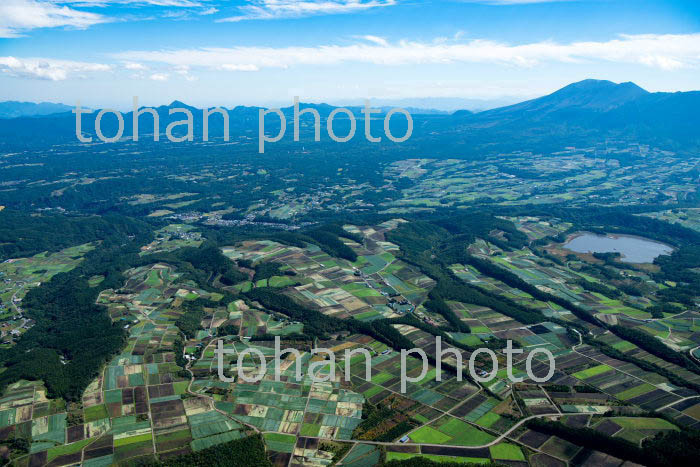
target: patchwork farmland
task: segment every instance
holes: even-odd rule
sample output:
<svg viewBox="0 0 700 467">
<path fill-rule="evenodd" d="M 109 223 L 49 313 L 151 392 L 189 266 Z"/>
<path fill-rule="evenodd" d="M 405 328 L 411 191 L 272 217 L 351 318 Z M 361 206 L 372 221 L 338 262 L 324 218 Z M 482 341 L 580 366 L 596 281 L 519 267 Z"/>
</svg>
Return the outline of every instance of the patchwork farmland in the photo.
<svg viewBox="0 0 700 467">
<path fill-rule="evenodd" d="M 406 222 L 396 219 L 370 226 L 345 225 L 344 244 L 358 256 L 354 261 L 333 256 L 312 242 L 299 247 L 268 239 L 245 239 L 219 249 L 246 279 L 228 286 L 214 275 L 205 287 L 186 268 L 162 259 L 150 263 L 149 257 L 201 246 L 203 240 L 187 225 L 168 225 L 141 251 L 142 265 L 126 270 L 122 287 L 102 290 L 96 301 L 128 336 L 122 351 L 109 360 L 78 402 L 49 398 L 42 382 L 21 381 L 8 387 L 0 402 L 0 438 L 30 438 L 28 453 L 12 458 L 16 465 L 128 465 L 155 458 L 162 461 L 203 451 L 259 434 L 270 462 L 279 466 L 364 466 L 416 458 L 442 462 L 501 463 L 511 465 L 600 465 L 623 460 L 529 426 L 532 419 L 556 420 L 565 426 L 592 430 L 637 446 L 656 435 L 700 425 L 700 376 L 598 326 L 567 327 L 578 318 L 561 304 L 535 296 L 468 263 L 450 263 L 446 269 L 462 284 L 542 313 L 538 322 L 522 322 L 499 307 L 449 298 L 444 303 L 469 332 L 453 330 L 445 315 L 426 304 L 438 282 L 405 257 L 389 235 Z M 644 297 L 621 293 L 616 299 L 583 288 L 582 281 L 595 281 L 587 265 L 596 261 L 579 254 L 557 261 L 562 245 L 551 242 L 540 248 L 504 248 L 486 238 L 477 238 L 465 249 L 473 256 L 507 270 L 526 283 L 575 304 L 595 317 L 656 336 L 668 346 L 686 351 L 695 347 L 698 315 L 692 310 L 655 319 L 645 309 L 654 305 L 654 292 L 666 285 L 655 281 L 651 272 L 631 266 L 624 280 L 637 276 L 649 289 Z M 249 297 L 250 290 L 270 290 L 324 316 L 363 323 L 384 322 L 431 359 L 423 375 L 421 361 L 412 354 L 404 370 L 411 380 L 402 392 L 400 351 L 381 339 L 357 332 L 335 331 L 321 338 L 307 335 L 308 325 Z M 503 352 L 497 352 L 498 369 L 487 383 L 457 376 L 455 368 L 465 369 L 474 349 L 484 345 L 496 349 L 507 339 L 523 352 L 515 356 L 511 382 Z M 531 240 L 550 239 L 569 229 L 569 224 L 527 217 L 507 219 Z M 547 383 L 528 380 L 525 361 L 534 349 L 547 349 L 554 355 L 556 371 Z M 74 264 L 67 260 L 52 270 L 41 256 L 3 265 L 9 278 L 56 273 Z M 278 378 L 273 369 L 274 337 L 300 355 L 286 354 Z M 440 378 L 436 366 L 436 334 L 459 350 L 442 356 Z M 313 348 L 329 348 L 338 364 L 334 374 Z M 85 246 L 45 258 L 56 265 L 62 257 L 77 261 Z M 547 373 L 547 359 L 537 353 L 531 364 L 537 377 Z M 370 378 L 362 353 L 346 361 L 345 352 L 360 350 L 370 354 Z M 475 365 L 480 375 L 491 372 L 491 362 L 478 357 Z M 225 380 L 220 379 L 218 344 L 225 350 L 222 358 Z M 239 361 L 245 377 L 259 377 L 255 382 L 245 382 L 237 370 Z M 601 350 L 600 344 L 618 350 L 617 358 Z M 273 272 L 259 279 L 263 264 Z M 266 369 L 253 353 L 263 354 Z M 683 386 L 672 374 L 689 383 Z M 311 378 L 325 376 L 323 383 Z"/>
</svg>

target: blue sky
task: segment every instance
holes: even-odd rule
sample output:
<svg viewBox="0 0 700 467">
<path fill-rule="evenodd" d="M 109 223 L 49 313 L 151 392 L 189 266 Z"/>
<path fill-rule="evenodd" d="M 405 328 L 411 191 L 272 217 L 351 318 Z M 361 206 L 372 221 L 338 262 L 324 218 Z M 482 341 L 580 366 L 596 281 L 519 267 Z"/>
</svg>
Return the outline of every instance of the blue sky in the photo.
<svg viewBox="0 0 700 467">
<path fill-rule="evenodd" d="M 700 2 L 644 0 L 472 0 L 439 1 L 421 0 L 0 0 L 0 100 L 47 101 L 73 103 L 79 98 L 84 105 L 128 108 L 135 94 L 143 105 L 157 105 L 177 99 L 196 105 L 289 104 L 296 94 L 306 101 L 344 102 L 367 98 L 452 97 L 486 99 L 531 97 L 547 93 L 571 82 L 587 78 L 633 81 L 652 91 L 700 90 Z"/>
</svg>

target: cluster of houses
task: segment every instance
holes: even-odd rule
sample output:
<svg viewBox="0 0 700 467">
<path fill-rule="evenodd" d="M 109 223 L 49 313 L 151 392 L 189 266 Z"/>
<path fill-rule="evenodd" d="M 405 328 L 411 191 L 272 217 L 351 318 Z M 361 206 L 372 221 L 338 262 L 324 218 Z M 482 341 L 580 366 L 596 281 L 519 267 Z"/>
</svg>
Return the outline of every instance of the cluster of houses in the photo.
<svg viewBox="0 0 700 467">
<path fill-rule="evenodd" d="M 0 302 L 0 314 L 4 314 L 11 311 L 13 307 L 18 312 L 11 319 L 0 324 L 0 334 L 3 338 L 2 345 L 11 345 L 13 342 L 13 338 L 19 337 L 22 333 L 29 329 L 35 324 L 34 320 L 24 318 L 22 309 L 20 306 L 23 299 L 14 295 L 11 300 L 12 307 L 5 303 Z M 24 282 L 13 282 L 10 278 L 6 277 L 4 273 L 0 272 L 0 279 L 7 285 L 24 287 Z M 11 259 L 4 262 L 11 262 L 15 260 Z M 23 324 L 17 325 L 19 320 Z"/>
<path fill-rule="evenodd" d="M 2 335 L 5 339 L 1 343 L 5 345 L 9 345 L 13 343 L 12 339 L 20 336 L 24 332 L 32 327 L 35 323 L 35 321 L 30 319 L 25 319 L 23 324 L 19 326 L 16 326 L 16 321 L 8 321 L 0 324 L 0 330 Z M 23 319 L 20 315 L 18 319 Z"/>
<path fill-rule="evenodd" d="M 208 217 L 208 218 L 205 224 L 229 227 L 234 226 L 256 225 L 288 231 L 295 231 L 302 227 L 315 224 L 311 222 L 305 222 L 298 224 L 292 224 L 261 221 L 256 221 L 256 214 L 247 214 L 244 219 L 224 220 L 220 214 L 216 214 Z"/>
<path fill-rule="evenodd" d="M 187 211 L 189 212 L 178 213 L 168 216 L 168 219 L 171 219 L 186 222 L 195 222 L 200 220 L 205 215 L 201 213 L 194 211 Z"/>
<path fill-rule="evenodd" d="M 377 289 L 381 295 L 388 298 L 388 305 L 392 310 L 398 314 L 410 313 L 414 312 L 416 307 L 398 293 L 395 289 L 385 282 L 385 286 Z M 362 278 L 367 283 L 368 287 L 375 288 L 370 281 L 371 279 L 363 272 L 359 268 L 354 268 L 354 276 Z"/>
<path fill-rule="evenodd" d="M 197 358 L 195 355 L 192 355 L 188 353 L 185 353 L 184 358 L 188 361 L 194 362 Z M 205 345 L 200 342 L 200 343 L 197 343 L 195 347 L 198 349 L 198 350 L 203 348 L 204 346 Z"/>
<path fill-rule="evenodd" d="M 405 299 L 397 300 L 392 297 L 389 301 L 388 306 L 398 314 L 411 313 L 415 310 L 415 305 L 412 304 Z"/>
</svg>

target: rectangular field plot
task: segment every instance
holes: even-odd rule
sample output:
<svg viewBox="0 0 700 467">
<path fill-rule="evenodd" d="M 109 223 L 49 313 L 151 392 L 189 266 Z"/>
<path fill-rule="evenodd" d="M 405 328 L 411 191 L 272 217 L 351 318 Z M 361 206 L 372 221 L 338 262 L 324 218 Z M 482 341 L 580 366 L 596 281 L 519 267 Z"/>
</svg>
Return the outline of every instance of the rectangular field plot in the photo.
<svg viewBox="0 0 700 467">
<path fill-rule="evenodd" d="M 495 438 L 491 435 L 469 424 L 456 418 L 446 416 L 430 425 L 423 426 L 410 434 L 409 436 L 412 442 L 416 443 L 457 445 L 468 446 L 477 446 L 486 444 Z"/>
</svg>

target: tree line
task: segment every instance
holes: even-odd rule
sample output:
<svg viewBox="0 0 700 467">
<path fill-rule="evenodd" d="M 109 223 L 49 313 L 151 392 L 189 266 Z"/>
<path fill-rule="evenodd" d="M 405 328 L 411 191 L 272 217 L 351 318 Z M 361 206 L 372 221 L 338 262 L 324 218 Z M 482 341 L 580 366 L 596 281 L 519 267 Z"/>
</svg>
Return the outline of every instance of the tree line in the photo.
<svg viewBox="0 0 700 467">
<path fill-rule="evenodd" d="M 62 397 L 68 401 L 80 401 L 84 389 L 99 373 L 101 367 L 122 349 L 126 342 L 126 335 L 121 325 L 112 323 L 104 307 L 95 303 L 98 295 L 103 289 L 120 287 L 124 279 L 121 272 L 139 262 L 139 247 L 152 239 L 152 233 L 146 224 L 135 220 L 126 222 L 123 229 L 116 224 L 103 239 L 97 248 L 87 253 L 81 263 L 71 271 L 55 275 L 50 281 L 28 291 L 23 301 L 26 316 L 34 320 L 35 324 L 19 340 L 15 346 L 0 351 L 0 363 L 7 369 L 0 374 L 0 390 L 21 379 L 43 380 L 47 388 L 48 396 L 52 398 Z M 89 287 L 88 278 L 96 275 L 103 276 L 104 280 L 97 287 Z"/>
</svg>

